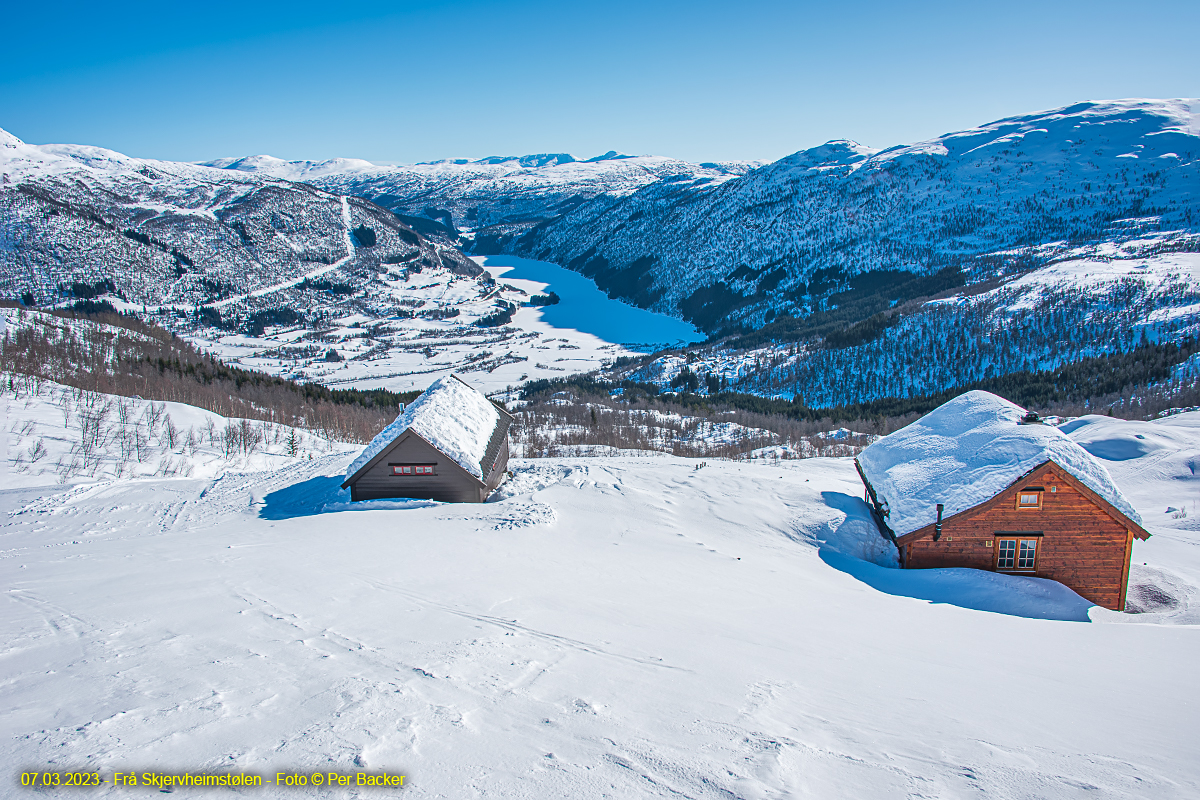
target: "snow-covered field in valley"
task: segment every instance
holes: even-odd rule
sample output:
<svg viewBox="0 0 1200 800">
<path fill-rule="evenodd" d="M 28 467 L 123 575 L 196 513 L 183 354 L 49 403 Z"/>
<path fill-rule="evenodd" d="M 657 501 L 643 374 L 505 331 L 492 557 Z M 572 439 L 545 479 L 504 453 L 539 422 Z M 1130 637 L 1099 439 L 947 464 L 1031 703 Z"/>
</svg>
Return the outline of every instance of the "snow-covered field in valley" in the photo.
<svg viewBox="0 0 1200 800">
<path fill-rule="evenodd" d="M 456 372 L 489 393 L 533 379 L 554 378 L 598 369 L 620 357 L 703 340 L 704 335 L 683 320 L 647 311 L 608 297 L 592 280 L 557 265 L 511 256 L 487 256 L 473 259 L 498 279 L 493 289 L 443 270 L 432 270 L 384 283 L 392 303 L 419 309 L 415 317 L 380 321 L 355 313 L 336 319 L 328 330 L 313 334 L 300 327 L 270 329 L 256 337 L 240 334 L 220 335 L 210 329 L 205 336 L 194 337 L 197 344 L 227 360 L 255 370 L 335 387 L 386 388 L 396 391 L 424 388 L 433 380 Z M 495 313 L 506 302 L 514 309 L 509 325 L 479 328 L 476 322 Z M 548 291 L 560 297 L 559 303 L 547 306 L 526 306 L 531 298 Z M 325 355 L 332 348 L 343 360 L 327 361 Z"/>
<path fill-rule="evenodd" d="M 406 774 L 403 791 L 265 788 L 241 791 L 252 797 L 320 796 L 686 798 L 1185 798 L 1199 795 L 1200 531 L 1195 472 L 1200 450 L 1200 411 L 1146 424 L 1087 417 L 1069 424 L 1071 436 L 1103 459 L 1155 535 L 1135 545 L 1131 594 L 1147 614 L 1120 614 L 1093 607 L 1056 582 L 964 570 L 900 571 L 870 522 L 851 459 L 809 459 L 772 465 L 670 458 L 519 459 L 492 501 L 478 506 L 395 501 L 349 505 L 338 484 L 356 449 L 266 457 L 184 477 L 47 476 L 38 486 L 16 468 L 33 440 L 15 438 L 37 406 L 9 392 L 3 397 L 4 477 L 0 498 L 4 588 L 0 759 L 12 768 L 181 771 L 382 770 Z M 88 796 L 126 796 L 131 791 L 106 785 Z"/>
</svg>

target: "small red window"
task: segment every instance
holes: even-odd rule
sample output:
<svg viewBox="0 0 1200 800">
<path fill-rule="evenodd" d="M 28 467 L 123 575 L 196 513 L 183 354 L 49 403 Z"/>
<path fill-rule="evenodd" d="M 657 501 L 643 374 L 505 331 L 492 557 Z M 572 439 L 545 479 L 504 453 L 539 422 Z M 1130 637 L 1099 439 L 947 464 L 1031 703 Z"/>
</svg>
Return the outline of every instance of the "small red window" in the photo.
<svg viewBox="0 0 1200 800">
<path fill-rule="evenodd" d="M 434 467 L 431 465 L 392 465 L 392 474 L 398 476 L 411 476 L 415 475 L 420 476 L 430 476 L 434 475 Z"/>
</svg>

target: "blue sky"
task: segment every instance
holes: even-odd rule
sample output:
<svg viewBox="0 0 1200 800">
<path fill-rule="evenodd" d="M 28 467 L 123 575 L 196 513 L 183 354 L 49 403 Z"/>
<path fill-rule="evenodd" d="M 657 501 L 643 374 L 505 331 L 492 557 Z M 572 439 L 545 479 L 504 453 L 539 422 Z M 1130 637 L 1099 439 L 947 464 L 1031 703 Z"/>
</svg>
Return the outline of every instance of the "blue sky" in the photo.
<svg viewBox="0 0 1200 800">
<path fill-rule="evenodd" d="M 586 157 L 610 150 L 668 155 L 694 160 L 775 159 L 837 137 L 879 147 L 923 139 L 1000 118 L 1095 98 L 1200 96 L 1200 59 L 1193 40 L 1200 25 L 1200 2 L 916 2 L 902 3 L 714 2 L 489 2 L 485 0 L 364 2 L 61 3 L 51 2 L 5 6 L 5 45 L 0 50 L 0 126 L 32 143 L 65 142 L 99 145 L 142 157 L 187 160 L 266 153 L 291 159 L 344 156 L 403 163 L 439 158 L 563 151 Z"/>
</svg>

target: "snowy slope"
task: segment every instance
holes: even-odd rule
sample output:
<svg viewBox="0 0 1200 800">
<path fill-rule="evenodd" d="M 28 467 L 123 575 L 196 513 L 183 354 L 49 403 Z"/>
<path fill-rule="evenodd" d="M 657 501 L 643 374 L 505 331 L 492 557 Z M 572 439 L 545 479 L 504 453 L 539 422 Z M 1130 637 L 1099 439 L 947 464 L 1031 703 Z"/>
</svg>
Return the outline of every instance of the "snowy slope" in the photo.
<svg viewBox="0 0 1200 800">
<path fill-rule="evenodd" d="M 246 472 L 280 470 L 316 455 L 351 452 L 354 446 L 329 441 L 311 432 L 277 424 L 229 418 L 183 403 L 157 402 L 79 390 L 48 381 L 3 375 L 6 391 L 0 392 L 0 437 L 4 437 L 0 460 L 0 476 L 5 489 L 46 486 L 50 484 L 92 484 L 151 477 L 217 478 L 229 471 Z M 14 378 L 16 390 L 7 390 L 9 377 Z"/>
<path fill-rule="evenodd" d="M 960 268 L 969 280 L 1048 263 L 1070 246 L 1151 238 L 1158 249 L 1173 241 L 1200 233 L 1200 129 L 1195 125 L 1197 100 L 1124 100 L 1072 106 L 998 121 L 917 144 L 875 151 L 844 140 L 800 152 L 721 184 L 657 182 L 622 198 L 598 198 L 506 245 L 518 253 L 573 266 L 643 306 L 682 313 L 709 328 L 736 321 L 756 326 L 778 314 L 803 315 L 820 308 L 832 293 L 846 290 L 854 276 L 870 273 L 886 286 L 906 273 L 926 275 Z M 1054 243 L 1057 247 L 1039 252 L 1028 248 Z"/>
<path fill-rule="evenodd" d="M 1146 528 L 1154 535 L 1135 550 L 1129 586 L 1129 608 L 1142 611 L 1141 620 L 1200 625 L 1200 564 L 1194 556 L 1200 537 L 1200 412 L 1190 411 L 1151 422 L 1122 420 L 1093 414 L 1069 422 L 1059 428 L 1103 463 L 1117 484 L 1140 511 Z"/>
<path fill-rule="evenodd" d="M 966 570 L 897 571 L 872 529 L 850 459 L 818 459 L 768 466 L 669 458 L 515 462 L 516 475 L 492 504 L 338 506 L 340 475 L 353 454 L 343 453 L 265 472 L 2 490 L 6 603 L 0 617 L 8 678 L 0 689 L 3 761 L 44 768 L 252 771 L 384 770 L 406 774 L 405 796 L 592 797 L 1188 797 L 1200 791 L 1194 663 L 1200 656 L 1198 630 L 1167 613 L 1119 614 L 1094 608 L 1056 583 Z M 1196 574 L 1195 531 L 1151 522 L 1152 540 L 1134 544 L 1141 582 L 1157 570 L 1185 589 Z M 1135 499 L 1162 490 L 1162 479 L 1145 475 L 1122 487 Z M 267 785 L 255 796 L 294 797 L 297 790 Z M 1166 529 L 1177 537 L 1175 549 L 1152 551 Z M 333 797 L 376 796 L 352 788 L 321 791 Z M 104 786 L 97 796 L 125 796 L 129 791 Z"/>
<path fill-rule="evenodd" d="M 100 148 L 77 145 L 28 145 L 5 132 L 0 154 L 0 295 L 43 305 L 108 293 L 111 300 L 142 310 L 153 307 L 176 327 L 189 325 L 198 304 L 213 304 L 235 322 L 255 311 L 282 307 L 309 311 L 319 289 L 303 284 L 306 279 L 346 288 L 351 293 L 388 264 L 404 264 L 406 268 L 445 268 L 465 276 L 479 276 L 480 270 L 453 247 L 424 239 L 383 209 L 361 199 L 348 199 L 306 185 L 248 173 L 180 163 L 138 159 Z M 346 296 L 325 295 L 325 305 L 350 302 Z"/>
<path fill-rule="evenodd" d="M 1136 256 L 1141 248 L 1154 243 L 1138 240 L 1125 246 L 1094 247 L 1091 256 L 1065 259 L 1011 278 L 984 292 L 970 286 L 937 300 L 907 305 L 869 342 L 834 349 L 819 343 L 764 345 L 746 350 L 718 345 L 695 356 L 688 365 L 697 375 L 719 375 L 735 390 L 754 393 L 800 397 L 816 408 L 918 394 L 932 394 L 1014 372 L 1050 370 L 1090 357 L 1133 349 L 1144 333 L 1153 341 L 1176 341 L 1200 333 L 1200 254 L 1187 252 Z M 685 362 L 676 355 L 666 355 L 633 372 L 630 377 L 668 387 Z M 1200 375 L 1200 361 L 1193 359 L 1178 366 L 1172 378 L 1187 386 Z"/>
</svg>

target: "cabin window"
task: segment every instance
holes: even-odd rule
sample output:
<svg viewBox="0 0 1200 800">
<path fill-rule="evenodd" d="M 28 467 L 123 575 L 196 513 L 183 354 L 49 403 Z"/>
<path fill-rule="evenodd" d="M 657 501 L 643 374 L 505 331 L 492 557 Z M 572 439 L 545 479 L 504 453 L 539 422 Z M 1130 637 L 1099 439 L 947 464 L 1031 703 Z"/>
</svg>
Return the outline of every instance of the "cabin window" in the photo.
<svg viewBox="0 0 1200 800">
<path fill-rule="evenodd" d="M 430 476 L 434 475 L 434 465 L 392 465 L 392 474 L 395 476 Z"/>
<path fill-rule="evenodd" d="M 1038 545 L 1038 538 L 997 538 L 996 543 L 996 569 L 1001 570 L 1024 571 L 1035 571 Z"/>
<path fill-rule="evenodd" d="M 1026 487 L 1018 492 L 1017 497 L 1017 509 L 1037 509 L 1041 508 L 1043 491 L 1042 487 Z"/>
<path fill-rule="evenodd" d="M 1037 544 L 1037 540 L 1019 540 L 1019 545 L 1017 553 L 1017 570 L 1030 570 L 1035 569 Z"/>
</svg>

